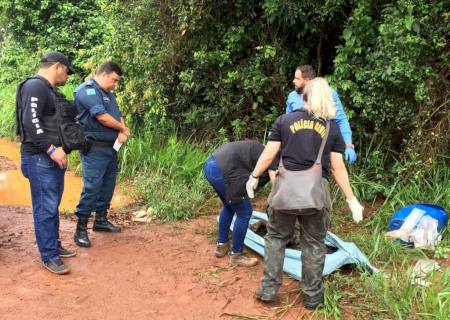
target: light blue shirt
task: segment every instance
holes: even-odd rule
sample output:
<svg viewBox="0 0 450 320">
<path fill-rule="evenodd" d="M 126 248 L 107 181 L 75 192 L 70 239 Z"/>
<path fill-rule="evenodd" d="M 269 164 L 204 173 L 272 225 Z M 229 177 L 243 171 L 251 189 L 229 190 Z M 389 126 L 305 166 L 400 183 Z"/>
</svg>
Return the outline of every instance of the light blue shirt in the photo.
<svg viewBox="0 0 450 320">
<path fill-rule="evenodd" d="M 352 132 L 349 123 L 348 119 L 344 111 L 343 106 L 340 100 L 338 93 L 332 89 L 332 94 L 333 100 L 336 106 L 336 115 L 335 119 L 345 143 L 348 144 L 352 143 Z M 286 103 L 286 114 L 290 113 L 296 110 L 304 108 L 303 98 L 301 94 L 294 90 L 288 96 Z"/>
</svg>

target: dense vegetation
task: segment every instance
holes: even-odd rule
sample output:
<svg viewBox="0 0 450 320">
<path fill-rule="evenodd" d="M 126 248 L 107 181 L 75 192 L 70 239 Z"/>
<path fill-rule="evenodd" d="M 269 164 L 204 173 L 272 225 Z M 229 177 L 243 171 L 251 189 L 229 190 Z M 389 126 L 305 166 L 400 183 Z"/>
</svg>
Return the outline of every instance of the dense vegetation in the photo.
<svg viewBox="0 0 450 320">
<path fill-rule="evenodd" d="M 419 250 L 406 250 L 385 240 L 383 236 L 388 217 L 402 206 L 412 202 L 431 202 L 450 209 L 450 164 L 449 50 L 450 10 L 447 1 L 381 0 L 356 1 L 352 0 L 245 0 L 204 1 L 200 0 L 118 0 L 114 1 L 30 0 L 12 1 L 0 0 L 0 136 L 13 137 L 14 90 L 20 80 L 35 71 L 40 56 L 47 50 L 61 50 L 68 55 L 79 72 L 64 89 L 67 94 L 103 60 L 112 58 L 123 66 L 126 76 L 117 94 L 128 123 L 132 125 L 134 137 L 121 152 L 121 174 L 134 184 L 144 205 L 153 207 L 157 215 L 162 219 L 185 218 L 207 210 L 204 199 L 208 189 L 201 172 L 202 162 L 213 147 L 227 140 L 254 138 L 263 140 L 274 119 L 282 113 L 295 67 L 300 64 L 311 64 L 337 88 L 349 117 L 359 158 L 357 164 L 350 168 L 353 188 L 368 205 L 372 202 L 382 203 L 381 209 L 358 230 L 348 231 L 348 218 L 335 215 L 337 233 L 355 242 L 381 267 L 395 268 L 389 282 L 374 277 L 348 278 L 337 275 L 331 277 L 327 285 L 331 293 L 324 313 L 338 318 L 343 316 L 338 303 L 357 303 L 357 313 L 376 318 L 425 318 L 444 319 L 450 303 L 449 270 L 431 288 L 423 289 L 409 285 L 408 274 L 404 272 L 413 258 L 425 254 Z M 437 255 L 448 249 L 450 240 L 446 233 Z M 340 291 L 345 286 L 362 288 L 350 293 Z"/>
</svg>

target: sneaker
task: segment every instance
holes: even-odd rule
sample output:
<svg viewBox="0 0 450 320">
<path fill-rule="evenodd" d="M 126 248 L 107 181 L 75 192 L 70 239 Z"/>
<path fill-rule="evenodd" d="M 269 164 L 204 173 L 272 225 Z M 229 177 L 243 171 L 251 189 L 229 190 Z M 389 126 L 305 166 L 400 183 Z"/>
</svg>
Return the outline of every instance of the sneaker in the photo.
<svg viewBox="0 0 450 320">
<path fill-rule="evenodd" d="M 70 272 L 70 268 L 59 258 L 56 259 L 47 261 L 48 262 L 43 262 L 43 266 L 51 272 L 57 274 L 66 274 Z"/>
<path fill-rule="evenodd" d="M 322 305 L 324 301 L 324 297 L 322 293 L 318 295 L 312 297 L 308 296 L 305 296 L 304 301 L 304 307 L 309 310 L 313 310 L 317 309 L 320 305 Z"/>
<path fill-rule="evenodd" d="M 232 253 L 230 260 L 230 264 L 233 266 L 237 266 L 250 267 L 257 265 L 258 261 L 258 259 L 257 258 L 249 257 L 242 253 Z"/>
<path fill-rule="evenodd" d="M 230 246 L 229 242 L 221 244 L 218 243 L 216 247 L 215 256 L 219 258 L 223 257 L 229 252 Z"/>
<path fill-rule="evenodd" d="M 264 302 L 272 302 L 276 301 L 277 297 L 277 293 L 275 291 L 271 292 L 268 291 L 263 288 L 258 288 L 255 292 L 255 294 L 256 298 Z"/>
<path fill-rule="evenodd" d="M 68 258 L 76 256 L 76 251 L 71 251 L 61 246 L 59 248 L 59 256 L 62 258 Z"/>
</svg>

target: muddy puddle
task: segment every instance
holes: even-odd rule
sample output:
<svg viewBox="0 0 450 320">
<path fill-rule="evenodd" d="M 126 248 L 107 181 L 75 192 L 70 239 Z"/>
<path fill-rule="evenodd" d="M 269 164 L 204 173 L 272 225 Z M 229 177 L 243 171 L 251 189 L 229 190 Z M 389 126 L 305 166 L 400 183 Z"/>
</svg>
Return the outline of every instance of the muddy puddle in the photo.
<svg viewBox="0 0 450 320">
<path fill-rule="evenodd" d="M 0 139 L 0 205 L 20 205 L 31 206 L 31 197 L 28 180 L 24 178 L 20 170 L 20 150 L 18 144 L 12 142 L 6 139 Z M 65 189 L 60 207 L 60 211 L 73 211 L 77 205 L 82 188 L 82 178 L 76 175 L 69 169 L 65 176 Z M 116 188 L 111 206 L 115 208 L 127 205 L 130 201 Z"/>
</svg>

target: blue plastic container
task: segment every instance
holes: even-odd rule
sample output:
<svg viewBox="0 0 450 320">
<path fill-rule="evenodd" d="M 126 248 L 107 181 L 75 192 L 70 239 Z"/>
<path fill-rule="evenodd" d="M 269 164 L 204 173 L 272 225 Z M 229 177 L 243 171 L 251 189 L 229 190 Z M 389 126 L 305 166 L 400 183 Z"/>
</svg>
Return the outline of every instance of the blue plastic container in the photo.
<svg viewBox="0 0 450 320">
<path fill-rule="evenodd" d="M 438 233 L 444 228 L 447 223 L 448 219 L 447 213 L 445 211 L 442 207 L 436 205 L 426 204 L 415 204 L 404 207 L 398 211 L 393 215 L 389 221 L 388 227 L 388 231 L 396 230 L 400 228 L 413 209 L 417 208 L 418 209 L 425 211 L 424 215 L 430 216 L 438 221 Z"/>
</svg>

